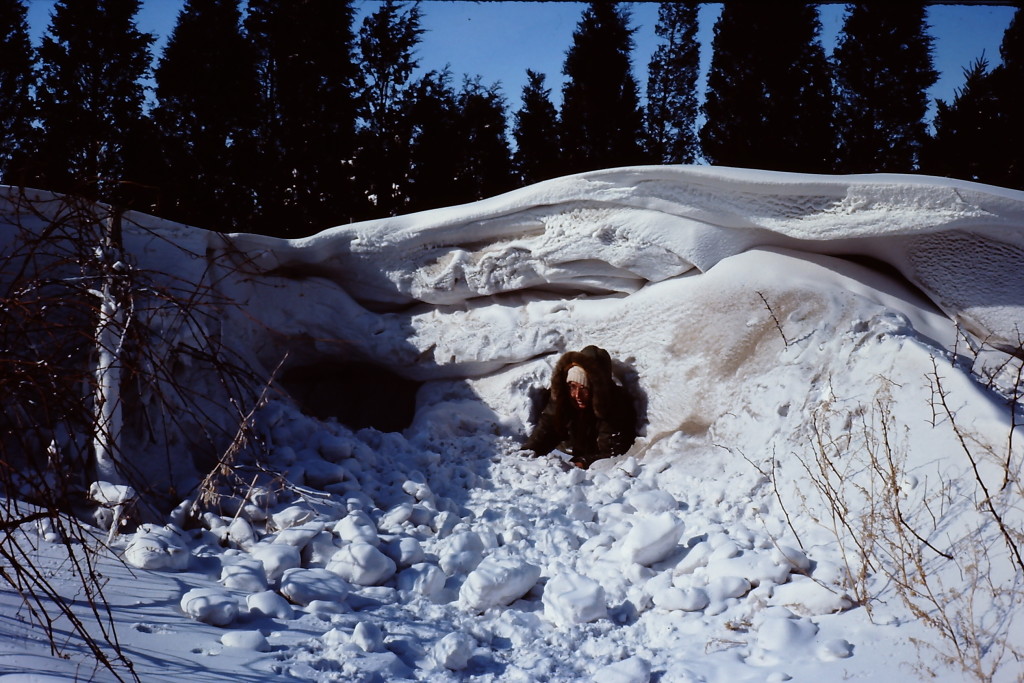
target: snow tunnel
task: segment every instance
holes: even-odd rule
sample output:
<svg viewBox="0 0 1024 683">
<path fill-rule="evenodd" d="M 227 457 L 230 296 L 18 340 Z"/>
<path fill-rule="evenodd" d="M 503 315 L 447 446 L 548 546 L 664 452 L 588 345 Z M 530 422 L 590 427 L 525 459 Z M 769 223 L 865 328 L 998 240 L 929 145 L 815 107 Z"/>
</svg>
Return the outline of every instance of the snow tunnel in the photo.
<svg viewBox="0 0 1024 683">
<path fill-rule="evenodd" d="M 290 368 L 281 376 L 279 383 L 292 397 L 304 413 L 322 420 L 334 419 L 351 429 L 374 428 L 383 432 L 399 432 L 410 426 L 415 415 L 416 395 L 422 383 L 404 378 L 381 366 L 368 363 L 326 361 Z"/>
</svg>

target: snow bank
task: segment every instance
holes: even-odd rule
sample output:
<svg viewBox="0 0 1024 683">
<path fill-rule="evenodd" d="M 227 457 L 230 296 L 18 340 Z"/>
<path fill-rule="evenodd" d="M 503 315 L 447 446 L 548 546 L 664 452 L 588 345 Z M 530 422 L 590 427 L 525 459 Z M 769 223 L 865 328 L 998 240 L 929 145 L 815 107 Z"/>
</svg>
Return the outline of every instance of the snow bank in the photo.
<svg viewBox="0 0 1024 683">
<path fill-rule="evenodd" d="M 126 235 L 136 265 L 208 287 L 218 338 L 265 379 L 288 351 L 284 371 L 299 367 L 332 379 L 306 398 L 348 410 L 395 411 L 397 400 L 383 376 L 338 372 L 338 363 L 387 368 L 419 385 L 412 424 L 400 432 L 356 427 L 339 414 L 324 420 L 279 389 L 253 414 L 244 492 L 205 510 L 194 529 L 146 524 L 117 547 L 144 580 L 127 586 L 112 613 L 131 628 L 120 638 L 130 653 L 151 652 L 156 633 L 164 653 L 141 668 L 146 681 L 179 681 L 202 666 L 211 676 L 310 680 L 796 680 L 891 677 L 893 671 L 934 670 L 940 681 L 964 678 L 956 662 L 935 663 L 949 645 L 903 604 L 880 560 L 857 553 L 910 527 L 957 564 L 927 546 L 923 567 L 945 588 L 941 603 L 916 606 L 933 614 L 967 594 L 988 628 L 1019 650 L 1018 607 L 998 593 L 978 594 L 971 566 L 1011 583 L 1020 579 L 997 528 L 979 507 L 981 486 L 956 436 L 967 432 L 981 459 L 977 475 L 999 492 L 1005 466 L 1022 457 L 1005 397 L 1019 390 L 1015 361 L 993 347 L 1018 347 L 1015 323 L 1024 318 L 1024 192 L 919 176 L 810 176 L 727 169 L 673 167 L 619 169 L 559 179 L 471 205 L 337 228 L 300 241 L 207 233 L 136 216 Z M 592 343 L 609 349 L 645 420 L 632 452 L 584 471 L 518 451 L 559 353 Z M 1010 524 L 1022 524 L 1015 481 L 995 497 Z M 0 674 L 16 666 L 9 640 L 0 638 Z M 190 375 L 199 391 L 217 382 L 198 366 Z M 907 525 L 877 527 L 894 516 L 893 501 Z M 1019 663 L 1002 661 L 1008 679 L 1020 676 Z M 5 613 L 17 609 L 9 594 L 0 594 Z"/>
</svg>

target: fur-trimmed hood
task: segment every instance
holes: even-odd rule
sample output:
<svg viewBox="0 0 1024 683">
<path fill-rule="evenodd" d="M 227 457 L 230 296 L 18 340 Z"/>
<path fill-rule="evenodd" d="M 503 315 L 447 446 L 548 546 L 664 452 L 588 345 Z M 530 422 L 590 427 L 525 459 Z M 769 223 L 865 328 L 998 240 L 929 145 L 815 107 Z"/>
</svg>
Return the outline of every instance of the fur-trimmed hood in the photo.
<svg viewBox="0 0 1024 683">
<path fill-rule="evenodd" d="M 572 365 L 579 365 L 588 375 L 592 407 L 595 415 L 601 419 L 606 419 L 613 408 L 612 403 L 613 379 L 611 358 L 607 351 L 591 344 L 580 351 L 571 351 L 564 354 L 555 366 L 551 382 L 551 401 L 559 412 L 568 409 L 570 399 L 566 374 Z"/>
</svg>

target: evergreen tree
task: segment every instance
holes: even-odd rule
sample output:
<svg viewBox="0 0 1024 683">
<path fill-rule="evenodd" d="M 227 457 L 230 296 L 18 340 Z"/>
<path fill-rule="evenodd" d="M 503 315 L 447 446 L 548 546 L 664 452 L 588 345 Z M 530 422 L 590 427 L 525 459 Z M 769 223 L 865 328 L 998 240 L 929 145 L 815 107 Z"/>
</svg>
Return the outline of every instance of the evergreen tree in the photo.
<svg viewBox="0 0 1024 683">
<path fill-rule="evenodd" d="M 545 75 L 527 69 L 528 81 L 522 92 L 522 107 L 516 112 L 513 133 L 516 143 L 516 151 L 513 157 L 515 171 L 521 184 L 532 184 L 559 175 L 561 167 L 558 118 L 557 111 L 550 99 L 550 89 L 545 88 Z"/>
<path fill-rule="evenodd" d="M 998 126 L 1000 103 L 993 88 L 994 82 L 985 59 L 981 57 L 966 71 L 964 87 L 957 90 L 952 103 L 938 101 L 934 123 L 935 135 L 923 147 L 921 157 L 921 170 L 930 174 L 987 182 L 992 169 L 998 165 L 1006 150 L 992 135 Z"/>
<path fill-rule="evenodd" d="M 257 131 L 259 146 L 258 172 L 261 182 L 258 186 L 259 218 L 254 229 L 279 236 L 298 237 L 347 221 L 354 213 L 355 194 L 352 167 L 355 151 L 356 100 L 355 91 L 357 74 L 352 26 L 353 14 L 351 0 L 249 0 L 245 27 L 256 50 L 261 103 Z"/>
<path fill-rule="evenodd" d="M 408 143 L 411 132 L 405 108 L 411 75 L 418 65 L 413 53 L 423 31 L 420 25 L 421 14 L 417 4 L 410 6 L 387 0 L 372 14 L 364 19 L 358 34 L 360 78 L 360 127 L 356 170 L 368 209 L 367 217 L 395 215 L 406 207 L 408 199 L 401 193 L 407 182 Z"/>
<path fill-rule="evenodd" d="M 704 112 L 707 120 L 700 132 L 703 154 L 711 164 L 805 172 L 828 172 L 832 170 L 835 145 L 832 89 L 828 64 L 819 37 L 821 27 L 816 7 L 799 3 L 768 3 L 757 1 L 726 2 L 714 29 L 713 50 Z"/>
<path fill-rule="evenodd" d="M 406 93 L 406 111 L 411 127 L 407 165 L 409 170 L 407 193 L 409 198 L 408 211 L 416 211 L 454 205 L 467 200 L 468 191 L 462 172 L 464 143 L 458 103 L 451 81 L 450 70 L 431 71 L 418 80 Z"/>
<path fill-rule="evenodd" d="M 1024 90 L 1024 10 L 1019 6 L 1004 35 L 1000 48 L 1001 64 L 992 72 L 992 84 L 993 96 L 998 104 L 995 109 L 995 119 L 990 137 L 992 149 L 1000 151 L 1000 155 L 994 157 L 992 167 L 986 171 L 983 177 L 986 182 L 1006 187 L 1024 190 L 1024 98 L 1021 94 Z"/>
<path fill-rule="evenodd" d="M 563 69 L 567 81 L 563 87 L 563 101 L 561 116 L 563 155 L 568 173 L 642 163 L 649 159 L 643 152 L 643 119 L 639 105 L 638 86 L 632 73 L 631 54 L 634 45 L 628 11 L 607 0 L 594 0 L 584 11 L 573 37 L 573 43 L 567 53 Z"/>
<path fill-rule="evenodd" d="M 34 84 L 34 55 L 29 37 L 26 17 L 27 11 L 21 0 L 0 0 L 0 178 L 6 184 L 18 184 L 22 164 L 26 163 L 23 155 L 28 146 L 34 112 L 31 89 Z"/>
<path fill-rule="evenodd" d="M 698 25 L 698 2 L 662 2 L 659 6 L 659 16 L 654 33 L 666 42 L 657 47 L 649 63 L 646 116 L 647 147 L 653 159 L 666 164 L 693 163 L 697 155 L 697 141 L 695 127 L 697 111 L 697 82 L 699 67 L 699 45 L 696 37 Z"/>
<path fill-rule="evenodd" d="M 462 201 L 473 201 L 496 195 L 509 190 L 514 186 L 511 153 L 507 136 L 507 109 L 505 100 L 498 85 L 482 86 L 480 76 L 466 80 L 458 97 L 461 134 L 462 155 L 459 174 L 460 183 L 466 194 Z"/>
<path fill-rule="evenodd" d="M 41 74 L 37 97 L 42 130 L 36 153 L 38 166 L 33 182 L 42 187 L 60 191 L 72 190 L 122 202 L 126 200 L 121 182 L 134 180 L 140 169 L 129 168 L 129 150 L 138 139 L 144 97 L 141 80 L 148 70 L 152 36 L 137 29 L 134 18 L 139 10 L 139 0 L 57 0 L 49 29 L 40 46 Z"/>
<path fill-rule="evenodd" d="M 213 229 L 242 231 L 251 229 L 254 206 L 250 188 L 253 182 L 255 113 L 258 101 L 254 51 L 242 34 L 239 0 L 186 0 L 155 73 L 157 104 L 153 115 L 160 132 L 162 156 L 160 184 L 161 190 L 160 215 L 175 220 Z"/>
<path fill-rule="evenodd" d="M 920 149 L 927 136 L 926 116 L 928 107 L 927 90 L 936 82 L 937 75 L 932 63 L 932 38 L 928 35 L 924 2 L 909 1 L 897 3 L 856 3 L 848 10 L 834 58 L 838 98 L 837 119 L 839 138 L 838 171 L 848 173 L 881 171 L 892 172 L 910 172 L 917 169 Z"/>
</svg>

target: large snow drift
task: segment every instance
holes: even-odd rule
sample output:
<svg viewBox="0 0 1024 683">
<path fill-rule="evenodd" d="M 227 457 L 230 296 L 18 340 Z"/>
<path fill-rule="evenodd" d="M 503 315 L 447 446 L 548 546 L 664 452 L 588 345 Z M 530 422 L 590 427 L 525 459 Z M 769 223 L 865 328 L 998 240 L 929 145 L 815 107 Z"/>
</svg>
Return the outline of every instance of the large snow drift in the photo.
<svg viewBox="0 0 1024 683">
<path fill-rule="evenodd" d="M 146 669 L 144 680 L 174 680 L 191 673 L 177 658 L 199 657 L 205 670 L 226 677 L 244 665 L 252 681 L 287 673 L 307 680 L 414 679 L 673 681 L 889 677 L 893 669 L 960 680 L 961 665 L 938 656 L 952 648 L 921 614 L 942 625 L 941 603 L 958 612 L 952 632 L 992 634 L 978 649 L 1010 679 L 1023 671 L 1006 652 L 1022 649 L 1012 588 L 1023 576 L 980 491 L 988 490 L 1004 524 L 1021 528 L 1018 416 L 1006 403 L 1016 393 L 1024 306 L 1024 192 L 921 176 L 815 176 L 708 167 L 636 167 L 564 177 L 470 205 L 335 228 L 299 241 L 212 232 L 127 215 L 124 247 L 135 269 L 196 287 L 217 315 L 177 336 L 210 335 L 266 381 L 276 372 L 282 391 L 253 418 L 266 463 L 285 473 L 290 487 L 260 488 L 246 504 L 205 518 L 206 532 L 148 528 L 122 541 L 128 560 L 145 569 L 175 570 L 168 601 L 199 622 L 174 657 Z M 589 344 L 608 348 L 645 418 L 632 452 L 583 472 L 516 453 L 559 354 Z M 920 550 L 938 602 L 903 604 L 882 555 L 864 553 L 888 533 Z M 114 607 L 135 623 L 128 645 L 145 650 L 147 634 L 186 632 L 154 604 L 134 618 L 128 596 Z M 197 366 L 182 368 L 183 377 L 220 395 L 214 375 Z M 237 409 L 212 405 L 208 419 L 230 427 Z M 1000 589 L 980 594 L 978 576 L 990 576 Z M 974 625 L 956 601 L 969 592 Z"/>
<path fill-rule="evenodd" d="M 553 355 L 594 342 L 627 365 L 628 379 L 647 401 L 648 437 L 684 427 L 690 435 L 715 423 L 733 403 L 738 387 L 725 381 L 743 364 L 769 360 L 753 355 L 762 342 L 780 341 L 768 307 L 793 340 L 834 320 L 828 309 L 849 307 L 844 298 L 868 299 L 909 318 L 918 333 L 948 348 L 956 341 L 952 327 L 935 316 L 941 314 L 993 347 L 1019 349 L 1024 308 L 1024 203 L 1020 192 L 930 177 L 877 175 L 832 177 L 704 167 L 643 167 L 610 170 L 555 180 L 465 206 L 335 228 L 305 239 L 286 241 L 248 234 L 229 235 L 192 231 L 173 238 L 201 257 L 187 260 L 165 248 L 162 235 L 142 235 L 129 248 L 141 266 L 206 281 L 239 307 L 226 310 L 222 324 L 225 341 L 256 360 L 267 375 L 286 357 L 286 367 L 329 367 L 333 363 L 370 363 L 415 380 L 501 377 L 477 389 L 490 410 L 522 420 L 526 386 L 544 384 Z M 375 382 L 368 380 L 350 388 L 371 400 Z"/>
</svg>

